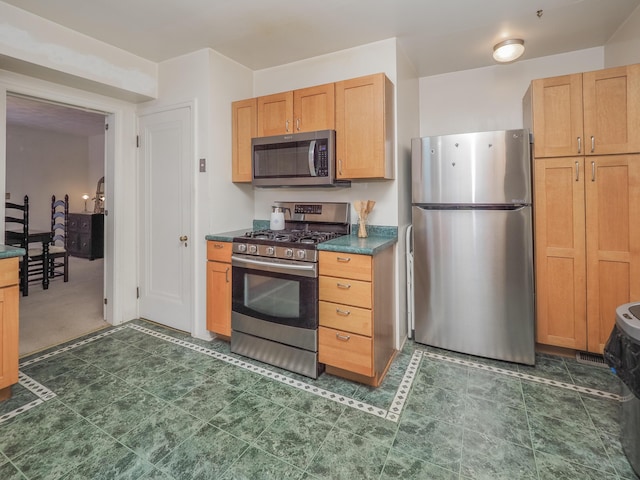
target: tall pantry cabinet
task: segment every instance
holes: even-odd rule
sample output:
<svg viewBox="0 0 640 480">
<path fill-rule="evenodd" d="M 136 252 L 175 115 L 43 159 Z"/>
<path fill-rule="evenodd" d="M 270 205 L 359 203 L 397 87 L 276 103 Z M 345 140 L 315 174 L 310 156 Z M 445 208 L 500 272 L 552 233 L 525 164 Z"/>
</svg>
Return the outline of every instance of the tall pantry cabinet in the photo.
<svg viewBox="0 0 640 480">
<path fill-rule="evenodd" d="M 618 305 L 640 299 L 640 118 L 640 64 L 580 74 L 534 80 L 524 98 L 525 127 L 532 129 L 534 140 L 534 193 L 536 284 L 536 334 L 538 343 L 601 353 L 615 322 L 615 309 Z"/>
</svg>

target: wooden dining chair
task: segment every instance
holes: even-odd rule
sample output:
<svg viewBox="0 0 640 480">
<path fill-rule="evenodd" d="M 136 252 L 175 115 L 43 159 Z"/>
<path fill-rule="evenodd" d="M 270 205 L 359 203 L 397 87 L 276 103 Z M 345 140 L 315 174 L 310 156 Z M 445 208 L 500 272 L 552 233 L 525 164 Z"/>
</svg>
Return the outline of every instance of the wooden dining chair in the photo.
<svg viewBox="0 0 640 480">
<path fill-rule="evenodd" d="M 52 236 L 51 245 L 49 248 L 49 274 L 50 278 L 64 276 L 64 282 L 68 282 L 69 275 L 68 260 L 69 256 L 67 247 L 68 233 L 69 197 L 67 193 L 62 200 L 56 200 L 55 194 L 51 196 L 51 228 Z"/>
<path fill-rule="evenodd" d="M 22 205 L 11 202 L 5 202 L 5 244 L 22 248 L 28 251 L 29 210 L 29 198 L 25 194 Z M 29 256 L 26 254 L 20 258 L 19 267 L 19 271 L 20 289 L 23 296 L 28 296 L 28 290 Z"/>
</svg>

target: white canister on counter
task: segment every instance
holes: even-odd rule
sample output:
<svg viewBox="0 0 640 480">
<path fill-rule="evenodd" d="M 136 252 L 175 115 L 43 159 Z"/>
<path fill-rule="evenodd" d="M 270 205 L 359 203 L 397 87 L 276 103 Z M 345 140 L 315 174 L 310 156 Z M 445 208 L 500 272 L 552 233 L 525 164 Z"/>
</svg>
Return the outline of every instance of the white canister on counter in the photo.
<svg viewBox="0 0 640 480">
<path fill-rule="evenodd" d="M 284 213 L 284 209 L 276 206 L 272 206 L 272 212 L 270 216 L 270 230 L 283 230 L 285 226 Z"/>
</svg>

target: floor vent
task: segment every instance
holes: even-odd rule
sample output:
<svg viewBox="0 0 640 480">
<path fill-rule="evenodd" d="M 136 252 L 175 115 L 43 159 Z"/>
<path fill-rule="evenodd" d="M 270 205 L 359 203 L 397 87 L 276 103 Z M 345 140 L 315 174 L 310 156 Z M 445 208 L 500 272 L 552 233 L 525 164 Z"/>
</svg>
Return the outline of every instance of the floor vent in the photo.
<svg viewBox="0 0 640 480">
<path fill-rule="evenodd" d="M 581 363 L 586 364 L 608 368 L 608 366 L 604 360 L 603 356 L 601 355 L 585 352 L 576 352 L 576 358 L 577 362 Z"/>
</svg>

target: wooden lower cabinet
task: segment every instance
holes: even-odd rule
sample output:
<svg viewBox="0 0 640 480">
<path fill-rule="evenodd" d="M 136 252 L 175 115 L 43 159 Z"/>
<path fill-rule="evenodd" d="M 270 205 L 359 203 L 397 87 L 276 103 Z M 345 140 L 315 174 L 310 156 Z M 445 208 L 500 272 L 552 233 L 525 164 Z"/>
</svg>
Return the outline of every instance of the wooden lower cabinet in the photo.
<svg viewBox="0 0 640 480">
<path fill-rule="evenodd" d="M 232 244 L 228 242 L 208 241 L 207 246 L 207 329 L 212 332 L 229 338 L 231 334 L 231 311 L 232 307 L 231 302 L 231 260 Z"/>
<path fill-rule="evenodd" d="M 535 159 L 534 164 L 535 221 L 536 253 L 537 342 L 545 344 L 601 354 L 615 322 L 615 309 L 619 305 L 640 299 L 640 155 L 610 155 L 604 156 Z"/>
<path fill-rule="evenodd" d="M 19 296 L 18 257 L 13 257 L 0 260 L 0 360 L 0 401 L 10 398 L 12 385 L 18 382 L 19 334 Z"/>
<path fill-rule="evenodd" d="M 394 278 L 393 249 L 389 248 L 373 256 L 321 251 L 319 263 L 320 272 L 319 285 L 319 361 L 327 365 L 327 373 L 338 375 L 375 386 L 380 384 L 395 354 L 393 330 L 394 306 Z"/>
</svg>

